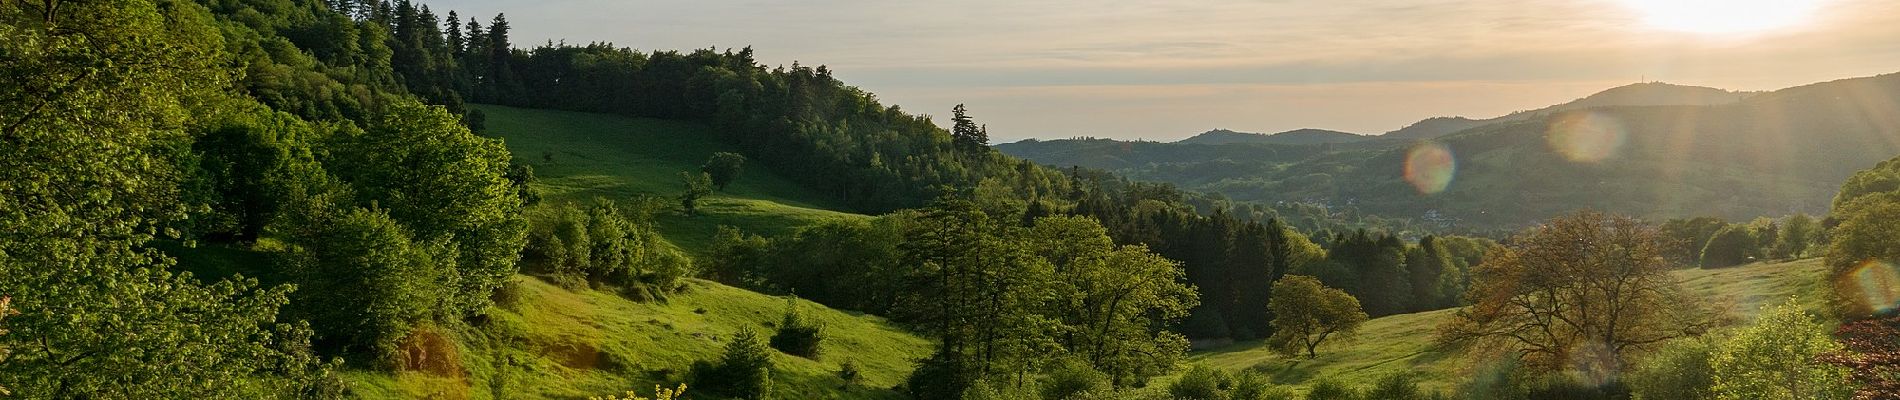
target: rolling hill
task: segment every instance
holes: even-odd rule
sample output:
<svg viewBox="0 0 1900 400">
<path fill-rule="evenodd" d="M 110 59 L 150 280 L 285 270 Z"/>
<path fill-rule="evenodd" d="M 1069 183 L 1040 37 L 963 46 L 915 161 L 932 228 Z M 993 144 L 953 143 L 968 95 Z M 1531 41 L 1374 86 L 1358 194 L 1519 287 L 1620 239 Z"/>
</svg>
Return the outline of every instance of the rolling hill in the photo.
<svg viewBox="0 0 1900 400">
<path fill-rule="evenodd" d="M 1565 103 L 1534 110 L 1520 111 L 1494 118 L 1477 120 L 1460 117 L 1439 117 L 1429 118 L 1400 129 L 1382 134 L 1381 138 L 1392 139 L 1417 140 L 1430 139 L 1486 125 L 1534 119 L 1565 111 L 1604 107 L 1663 106 L 1709 106 L 1735 104 L 1755 93 L 1729 91 L 1715 88 L 1679 85 L 1657 82 L 1646 82 L 1616 87 Z"/>
<path fill-rule="evenodd" d="M 1136 179 L 1170 182 L 1191 190 L 1219 193 L 1236 200 L 1267 203 L 1300 202 L 1332 207 L 1350 207 L 1379 216 L 1421 218 L 1427 214 L 1447 224 L 1484 228 L 1518 228 L 1568 210 L 1590 208 L 1650 218 L 1714 216 L 1735 220 L 1800 212 L 1822 214 L 1839 183 L 1854 172 L 1900 153 L 1900 73 L 1820 83 L 1763 93 L 1746 93 L 1655 83 L 1620 87 L 1568 103 L 1488 120 L 1445 118 L 1424 121 L 1413 126 L 1448 133 L 1425 144 L 1389 135 L 1352 143 L 1308 146 L 1244 144 L 1208 146 L 1102 141 L 1028 141 L 997 146 L 1003 152 L 1050 165 L 1108 169 Z M 1434 166 L 1449 179 L 1442 188 L 1427 189 L 1405 179 L 1409 155 L 1422 145 L 1442 152 L 1451 162 Z M 1429 136 L 1421 132 L 1396 136 Z"/>
<path fill-rule="evenodd" d="M 486 115 L 487 135 L 501 138 L 518 161 L 533 166 L 544 202 L 588 202 L 597 197 L 622 200 L 644 195 L 660 198 L 670 203 L 682 190 L 681 171 L 695 171 L 713 152 L 737 152 L 708 127 L 696 123 L 589 113 L 474 105 Z M 701 255 L 719 226 L 733 226 L 754 234 L 778 235 L 827 218 L 869 218 L 863 215 L 834 211 L 842 206 L 753 162 L 729 187 L 704 200 L 696 217 L 670 211 L 658 214 L 660 233 L 691 254 Z"/>
<path fill-rule="evenodd" d="M 1365 136 L 1344 132 L 1308 128 L 1269 134 L 1239 132 L 1223 129 L 1209 131 L 1172 143 L 1185 144 L 1220 145 L 1227 144 L 1287 144 L 1291 145 L 1310 144 L 1341 143 L 1352 142 L 1366 139 Z"/>
<path fill-rule="evenodd" d="M 1384 376 L 1404 372 L 1416 373 L 1423 387 L 1442 391 L 1452 389 L 1454 384 L 1469 375 L 1469 360 L 1465 356 L 1438 348 L 1432 342 L 1436 327 L 1454 317 L 1454 309 L 1382 317 L 1367 321 L 1355 338 L 1323 344 L 1316 359 L 1291 358 L 1280 356 L 1259 342 L 1245 342 L 1197 352 L 1190 356 L 1190 361 L 1232 371 L 1249 370 L 1265 373 L 1276 384 L 1304 386 L 1321 376 L 1356 385 L 1363 385 Z M 1819 282 L 1826 269 L 1819 258 L 1781 263 L 1759 263 L 1724 269 L 1686 269 L 1674 273 L 1685 287 L 1709 297 L 1713 301 L 1732 303 L 1731 312 L 1743 317 L 1753 316 L 1762 306 L 1776 304 L 1794 296 L 1812 308 L 1821 307 Z"/>
<path fill-rule="evenodd" d="M 538 398 L 576 399 L 635 390 L 648 394 L 654 386 L 682 383 L 692 362 L 717 357 L 735 332 L 745 328 L 768 336 L 788 306 L 787 298 L 753 292 L 707 280 L 687 279 L 685 289 L 658 301 L 636 302 L 609 291 L 564 289 L 534 276 L 517 275 L 498 297 L 497 306 L 471 329 L 436 329 L 442 339 L 429 354 L 448 354 L 450 367 L 394 372 L 353 369 L 341 374 L 357 397 L 375 399 L 416 398 L 463 399 Z M 586 202 L 599 198 L 623 201 L 643 195 L 671 199 L 680 189 L 679 171 L 694 171 L 711 152 L 732 150 L 707 127 L 694 123 L 571 112 L 477 105 L 487 115 L 487 135 L 501 138 L 519 161 L 534 166 L 543 203 Z M 799 299 L 798 310 L 822 324 L 828 332 L 823 355 L 814 360 L 774 353 L 780 391 L 821 398 L 902 398 L 888 389 L 904 380 L 916 359 L 928 356 L 932 343 L 876 316 L 834 309 Z M 703 202 L 699 215 L 689 216 L 670 210 L 655 215 L 659 232 L 669 242 L 698 257 L 720 225 L 760 234 L 782 234 L 821 220 L 870 217 L 827 209 L 835 204 L 763 168 L 749 167 L 732 185 Z M 179 258 L 179 266 L 207 279 L 242 273 L 273 285 L 285 281 L 270 268 L 272 253 L 234 246 L 207 244 L 190 247 L 161 242 L 158 247 Z M 864 371 L 859 382 L 845 382 L 836 374 L 846 362 Z"/>
</svg>

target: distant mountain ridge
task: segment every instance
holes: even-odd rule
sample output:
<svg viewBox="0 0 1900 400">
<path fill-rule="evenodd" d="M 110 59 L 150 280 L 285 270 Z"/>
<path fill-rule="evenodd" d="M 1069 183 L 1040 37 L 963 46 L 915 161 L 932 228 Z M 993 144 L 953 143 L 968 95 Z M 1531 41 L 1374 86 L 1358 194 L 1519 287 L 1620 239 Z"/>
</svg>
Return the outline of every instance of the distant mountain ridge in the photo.
<svg viewBox="0 0 1900 400">
<path fill-rule="evenodd" d="M 1315 144 L 1352 142 L 1365 139 L 1367 136 L 1352 133 L 1320 129 L 1306 128 L 1270 134 L 1240 132 L 1224 129 L 1211 130 L 1173 143 L 1215 145 L 1243 143 L 1250 144 Z"/>
<path fill-rule="evenodd" d="M 1802 212 L 1821 215 L 1844 180 L 1856 171 L 1900 154 L 1900 77 L 1900 73 L 1823 82 L 1768 92 L 1745 92 L 1658 83 L 1626 85 L 1566 103 L 1484 120 L 1455 117 L 1430 118 L 1393 133 L 1323 146 L 1264 144 L 1199 145 L 1101 140 L 1027 141 L 996 146 L 1007 154 L 1058 167 L 1079 166 L 1114 171 L 1132 179 L 1165 182 L 1192 190 L 1221 194 L 1233 200 L 1280 204 L 1315 204 L 1323 208 L 1350 207 L 1372 215 L 1450 222 L 1467 226 L 1520 227 L 1567 211 L 1585 208 L 1649 218 L 1716 216 L 1737 220 Z M 1429 191 L 1405 178 L 1412 149 L 1427 138 L 1456 160 L 1447 185 Z M 1593 137 L 1587 142 L 1562 143 L 1558 130 L 1577 129 Z M 1596 154 L 1581 158 L 1574 152 L 1581 148 Z"/>
<path fill-rule="evenodd" d="M 1515 112 L 1495 118 L 1476 120 L 1460 116 L 1454 117 L 1433 117 L 1381 135 L 1382 138 L 1419 140 L 1430 139 L 1486 125 L 1532 119 L 1565 111 L 1603 107 L 1634 106 L 1705 106 L 1726 105 L 1738 103 L 1757 93 L 1733 91 L 1708 87 L 1681 85 L 1659 82 L 1646 82 L 1615 87 L 1565 103 L 1533 110 Z"/>
</svg>

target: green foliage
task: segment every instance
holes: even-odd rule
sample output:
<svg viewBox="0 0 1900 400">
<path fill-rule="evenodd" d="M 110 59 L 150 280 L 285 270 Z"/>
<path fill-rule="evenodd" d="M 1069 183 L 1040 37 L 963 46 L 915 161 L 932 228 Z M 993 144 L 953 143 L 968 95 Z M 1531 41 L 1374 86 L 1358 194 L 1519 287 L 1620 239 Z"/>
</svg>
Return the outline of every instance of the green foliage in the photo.
<svg viewBox="0 0 1900 400">
<path fill-rule="evenodd" d="M 1307 272 L 1329 285 L 1340 288 L 1364 303 L 1366 313 L 1373 316 L 1390 315 L 1414 310 L 1413 289 L 1405 258 L 1407 247 L 1403 241 L 1388 234 L 1375 234 L 1362 229 L 1350 234 L 1341 234 L 1332 238 L 1326 257 L 1328 264 L 1310 268 Z M 1428 269 L 1422 265 L 1436 262 L 1421 262 L 1421 268 Z M 1431 279 L 1434 287 L 1437 279 Z"/>
<path fill-rule="evenodd" d="M 526 241 L 526 221 L 521 212 L 522 200 L 506 176 L 511 156 L 499 141 L 474 135 L 442 108 L 400 101 L 387 107 L 363 132 L 334 137 L 336 148 L 323 160 L 325 168 L 354 188 L 358 204 L 373 204 L 384 209 L 421 241 L 447 241 L 456 252 L 453 258 L 456 288 L 453 300 L 444 305 L 463 315 L 479 314 L 489 303 L 488 295 L 517 270 L 516 262 Z"/>
<path fill-rule="evenodd" d="M 1274 334 L 1266 340 L 1276 350 L 1287 355 L 1296 355 L 1303 351 L 1309 359 L 1317 357 L 1316 348 L 1328 338 L 1347 337 L 1353 336 L 1368 317 L 1354 297 L 1338 289 L 1326 287 L 1313 277 L 1297 275 L 1289 275 L 1274 284 L 1272 288 L 1272 302 Z"/>
<path fill-rule="evenodd" d="M 1678 339 L 1667 344 L 1649 356 L 1625 377 L 1637 399 L 1705 400 L 1715 398 L 1713 393 L 1714 377 L 1712 361 L 1720 343 L 1706 335 L 1701 337 Z"/>
<path fill-rule="evenodd" d="M 1033 384 L 1027 385 L 1015 385 L 997 382 L 987 379 L 980 379 L 970 384 L 969 390 L 963 392 L 960 400 L 1037 400 L 1042 398 L 1038 396 Z"/>
<path fill-rule="evenodd" d="M 0 292 L 12 299 L 0 345 L 8 354 L 0 363 L 0 386 L 24 398 L 314 398 L 337 394 L 321 385 L 324 366 L 307 352 L 308 328 L 276 322 L 291 287 L 262 288 L 255 279 L 236 277 L 209 283 L 187 274 L 172 272 L 173 259 L 146 245 L 159 236 L 179 237 L 170 227 L 185 217 L 179 189 L 190 143 L 185 129 L 226 105 L 234 74 L 225 68 L 225 47 L 204 8 L 192 2 L 131 0 L 107 2 L 59 2 L 56 10 L 20 3 L 0 8 L 0 77 L 0 138 L 0 248 Z"/>
<path fill-rule="evenodd" d="M 1168 392 L 1174 399 L 1193 400 L 1227 400 L 1226 392 L 1231 384 L 1230 379 L 1225 373 L 1202 365 L 1196 365 L 1185 373 L 1168 387 Z"/>
<path fill-rule="evenodd" d="M 711 194 L 713 184 L 711 178 L 705 173 L 680 172 L 680 176 L 683 183 L 683 190 L 678 199 L 684 212 L 689 215 L 697 215 L 697 209 L 700 200 Z"/>
<path fill-rule="evenodd" d="M 1716 233 L 1726 228 L 1729 224 L 1718 218 L 1710 217 L 1698 217 L 1687 219 L 1670 219 L 1661 224 L 1658 228 L 1662 235 L 1671 241 L 1668 254 L 1672 261 L 1687 265 L 1696 265 L 1699 261 L 1704 247 Z"/>
<path fill-rule="evenodd" d="M 743 166 L 746 159 L 743 155 L 727 152 L 716 152 L 701 167 L 701 172 L 706 173 L 714 186 L 720 191 L 724 191 L 727 186 L 736 179 L 743 170 Z"/>
<path fill-rule="evenodd" d="M 953 142 L 960 150 L 970 153 L 975 153 L 985 150 L 988 143 L 988 137 L 986 127 L 980 127 L 967 115 L 967 110 L 963 104 L 958 104 L 953 108 L 952 113 L 953 126 L 951 130 L 951 137 Z"/>
<path fill-rule="evenodd" d="M 1833 399 L 1846 398 L 1854 391 L 1847 381 L 1849 370 L 1836 365 L 1816 362 L 1816 357 L 1840 350 L 1842 346 L 1831 339 L 1824 324 L 1792 302 L 1769 308 L 1752 324 L 1739 330 L 1734 336 L 1723 343 L 1710 360 L 1714 380 L 1713 391 L 1716 399 Z"/>
<path fill-rule="evenodd" d="M 1401 373 L 1384 376 L 1380 379 L 1360 397 L 1367 399 L 1396 400 L 1425 400 L 1441 397 L 1434 393 L 1428 393 L 1418 387 L 1415 377 L 1411 374 Z"/>
<path fill-rule="evenodd" d="M 407 231 L 382 210 L 355 209 L 336 215 L 320 215 L 309 219 L 314 227 L 288 239 L 295 249 L 290 258 L 291 274 L 301 290 L 295 296 L 298 308 L 318 331 L 317 343 L 340 353 L 366 355 L 386 368 L 396 368 L 397 347 L 417 324 L 435 317 L 455 286 L 454 275 L 445 263 L 454 257 L 444 242 L 414 242 Z"/>
<path fill-rule="evenodd" d="M 817 359 L 821 352 L 821 343 L 824 337 L 824 330 L 822 326 L 801 316 L 796 307 L 796 296 L 788 299 L 784 318 L 778 326 L 776 331 L 769 341 L 771 347 L 787 354 L 812 359 Z"/>
<path fill-rule="evenodd" d="M 1306 396 L 1306 400 L 1358 400 L 1363 398 L 1357 390 L 1347 385 L 1336 380 L 1322 378 L 1312 384 Z"/>
<path fill-rule="evenodd" d="M 546 274 L 567 288 L 578 288 L 590 283 L 638 291 L 655 290 L 641 295 L 656 295 L 671 291 L 690 267 L 687 259 L 665 244 L 653 227 L 653 222 L 638 213 L 629 214 L 612 200 L 597 199 L 583 211 L 579 206 L 566 203 L 547 208 L 543 218 L 537 220 L 530 232 L 523 259 L 530 270 Z"/>
<path fill-rule="evenodd" d="M 1744 225 L 1730 225 L 1715 233 L 1702 249 L 1699 264 L 1706 268 L 1714 268 L 1734 266 L 1751 262 L 1760 256 L 1758 242 L 1752 229 Z"/>
<path fill-rule="evenodd" d="M 763 237 L 743 232 L 736 228 L 728 226 L 720 226 L 717 233 L 709 247 L 705 272 L 710 279 L 742 287 L 764 287 L 762 274 L 768 260 L 774 259 L 770 241 Z"/>
<path fill-rule="evenodd" d="M 1811 248 L 1820 241 L 1822 230 L 1819 222 L 1805 214 L 1797 214 L 1786 218 L 1779 224 L 1779 232 L 1775 235 L 1776 239 L 1771 248 L 1770 256 L 1778 259 L 1801 258 L 1808 256 Z"/>
<path fill-rule="evenodd" d="M 1072 359 L 1065 359 L 1055 363 L 1048 368 L 1045 380 L 1041 383 L 1041 398 L 1050 400 L 1083 399 L 1100 396 L 1112 390 L 1112 385 L 1108 375 L 1098 371 L 1088 363 Z"/>
<path fill-rule="evenodd" d="M 1855 274 L 1872 274 L 1891 273 L 1893 267 L 1900 258 L 1900 229 L 1893 229 L 1892 222 L 1900 219 L 1900 194 L 1887 193 L 1861 196 L 1838 209 L 1831 218 L 1840 223 L 1828 232 L 1829 240 L 1826 256 L 1835 303 L 1835 311 L 1850 319 L 1867 316 L 1891 308 L 1895 305 L 1882 303 L 1881 296 L 1868 296 L 1860 279 L 1868 279 Z"/>
<path fill-rule="evenodd" d="M 750 329 L 743 329 L 732 337 L 732 341 L 727 344 L 723 354 L 717 361 L 710 363 L 704 362 L 694 363 L 692 371 L 693 387 L 701 388 L 703 392 L 715 396 L 753 400 L 771 398 L 773 378 L 770 351 Z"/>
</svg>

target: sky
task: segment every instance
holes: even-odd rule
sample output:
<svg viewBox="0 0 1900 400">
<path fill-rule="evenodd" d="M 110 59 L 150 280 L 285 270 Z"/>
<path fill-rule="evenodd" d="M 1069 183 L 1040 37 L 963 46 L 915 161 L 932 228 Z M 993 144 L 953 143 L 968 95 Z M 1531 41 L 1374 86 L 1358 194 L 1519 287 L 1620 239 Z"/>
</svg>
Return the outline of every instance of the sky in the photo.
<svg viewBox="0 0 1900 400">
<path fill-rule="evenodd" d="M 1216 128 L 1268 133 L 1308 127 L 1377 135 L 1431 116 L 1489 117 L 1561 103 L 1612 87 L 1648 80 L 1738 90 L 1767 90 L 1837 79 L 1900 72 L 1900 0 L 813 0 L 791 1 L 731 0 L 421 0 L 441 16 L 452 10 L 484 20 L 505 11 L 517 47 L 562 40 L 569 43 L 608 42 L 641 50 L 752 47 L 758 60 L 769 65 L 828 65 L 838 77 L 910 112 L 933 115 L 944 125 L 952 106 L 965 103 L 975 119 L 989 127 L 992 142 L 1086 136 L 1171 141 Z"/>
</svg>

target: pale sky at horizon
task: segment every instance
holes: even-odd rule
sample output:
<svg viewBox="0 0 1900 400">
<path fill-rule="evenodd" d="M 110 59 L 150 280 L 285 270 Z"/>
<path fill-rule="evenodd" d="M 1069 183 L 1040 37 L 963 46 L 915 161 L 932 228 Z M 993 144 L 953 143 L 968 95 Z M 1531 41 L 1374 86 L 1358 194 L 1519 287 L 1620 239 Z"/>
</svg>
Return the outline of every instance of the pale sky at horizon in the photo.
<svg viewBox="0 0 1900 400">
<path fill-rule="evenodd" d="M 1817 0 L 1820 8 L 1787 27 L 1733 34 L 1686 33 L 1659 28 L 1629 3 L 1643 1 L 1695 5 L 1731 4 L 1720 0 L 1051 0 L 973 0 L 961 1 L 847 0 L 770 1 L 670 0 L 636 1 L 595 0 L 434 0 L 425 2 L 440 16 L 451 10 L 486 20 L 506 11 L 516 47 L 563 40 L 570 43 L 603 42 L 645 50 L 753 46 L 758 59 L 769 65 L 829 65 L 838 77 L 910 112 L 936 115 L 941 125 L 953 105 L 964 102 L 978 122 L 988 124 L 993 142 L 1087 136 L 1129 139 L 1172 140 L 1219 128 L 1260 133 L 1312 127 L 1376 135 L 1431 116 L 1487 117 L 1564 102 L 1615 86 L 1648 80 L 1740 90 L 1767 90 L 1837 79 L 1900 72 L 1900 0 Z M 1709 16 L 1738 8 L 1715 6 Z"/>
</svg>

